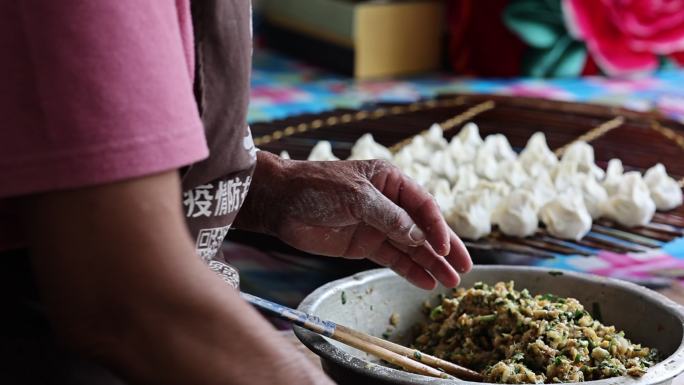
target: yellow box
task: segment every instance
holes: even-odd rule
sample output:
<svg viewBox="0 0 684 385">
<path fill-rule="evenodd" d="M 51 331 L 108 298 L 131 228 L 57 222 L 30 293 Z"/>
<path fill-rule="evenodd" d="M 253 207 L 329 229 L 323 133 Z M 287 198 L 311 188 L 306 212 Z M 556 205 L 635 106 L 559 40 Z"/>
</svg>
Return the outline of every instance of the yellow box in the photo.
<svg viewBox="0 0 684 385">
<path fill-rule="evenodd" d="M 389 2 L 356 2 L 337 0 L 271 0 L 262 2 L 262 7 L 266 21 L 276 26 L 341 49 L 351 51 L 350 70 L 357 79 L 383 78 L 421 73 L 439 69 L 441 61 L 444 18 L 442 2 L 437 0 Z"/>
</svg>

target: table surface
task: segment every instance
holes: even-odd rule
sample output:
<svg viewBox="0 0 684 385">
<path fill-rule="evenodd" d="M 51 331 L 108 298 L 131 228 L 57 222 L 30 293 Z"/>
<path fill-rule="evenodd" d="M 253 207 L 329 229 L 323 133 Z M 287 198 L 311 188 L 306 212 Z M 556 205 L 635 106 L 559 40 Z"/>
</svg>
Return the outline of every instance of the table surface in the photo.
<svg viewBox="0 0 684 385">
<path fill-rule="evenodd" d="M 318 357 L 309 350 L 299 341 L 291 330 L 288 330 L 280 332 L 295 346 L 295 348 L 305 354 L 319 368 L 321 367 Z M 660 290 L 660 292 L 677 303 L 684 305 L 684 289 L 675 287 L 663 290 Z M 673 381 L 673 385 L 684 385 L 684 374 Z"/>
</svg>

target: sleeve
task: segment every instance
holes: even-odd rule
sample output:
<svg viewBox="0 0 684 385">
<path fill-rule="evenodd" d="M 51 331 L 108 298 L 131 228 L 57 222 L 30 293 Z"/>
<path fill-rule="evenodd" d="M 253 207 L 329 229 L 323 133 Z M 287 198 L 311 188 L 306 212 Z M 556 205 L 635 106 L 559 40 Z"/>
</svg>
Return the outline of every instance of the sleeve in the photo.
<svg viewBox="0 0 684 385">
<path fill-rule="evenodd" d="M 0 134 L 0 198 L 43 191 L 72 188 L 105 183 L 147 175 L 180 167 L 205 158 L 208 152 L 203 130 L 192 89 L 192 49 L 188 49 L 187 34 L 191 27 L 182 23 L 190 21 L 188 1 L 149 1 L 127 0 L 105 1 L 77 0 L 28 0 L 15 3 L 15 15 L 4 20 L 15 25 L 15 40 L 4 39 L 4 45 L 16 44 L 14 52 L 0 67 L 14 72 L 7 89 L 13 96 L 0 98 L 0 118 L 7 124 Z"/>
</svg>

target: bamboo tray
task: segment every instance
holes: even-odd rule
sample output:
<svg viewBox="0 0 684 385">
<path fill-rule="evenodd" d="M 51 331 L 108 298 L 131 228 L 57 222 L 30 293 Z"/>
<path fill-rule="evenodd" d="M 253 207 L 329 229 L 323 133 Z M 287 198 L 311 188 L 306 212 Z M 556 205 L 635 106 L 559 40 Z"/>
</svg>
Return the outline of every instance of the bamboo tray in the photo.
<svg viewBox="0 0 684 385">
<path fill-rule="evenodd" d="M 465 123 L 472 121 L 478 124 L 482 136 L 497 133 L 505 134 L 515 150 L 521 150 L 534 132 L 543 131 L 550 146 L 559 156 L 569 144 L 577 140 L 584 140 L 592 144 L 595 150 L 597 164 L 604 168 L 610 158 L 621 158 L 626 169 L 643 171 L 659 162 L 665 165 L 669 173 L 684 186 L 684 125 L 665 118 L 657 113 L 641 113 L 614 107 L 516 97 L 468 94 L 470 95 L 446 95 L 436 99 L 401 105 L 380 105 L 364 110 L 337 110 L 318 115 L 304 115 L 268 123 L 253 124 L 252 129 L 256 144 L 260 149 L 276 153 L 287 150 L 294 159 L 305 159 L 318 140 L 330 140 L 334 153 L 341 159 L 348 157 L 355 141 L 365 133 L 370 132 L 378 142 L 395 150 L 434 123 L 441 123 L 449 140 Z M 684 206 L 666 213 L 657 213 L 652 223 L 643 227 L 627 229 L 603 220 L 596 223 L 590 233 L 582 241 L 572 242 L 556 239 L 541 230 L 535 236 L 523 239 L 511 238 L 496 232 L 481 241 L 467 243 L 476 258 L 495 258 L 489 262 L 506 263 L 516 256 L 539 258 L 552 258 L 558 255 L 593 255 L 601 249 L 619 253 L 647 251 L 684 235 Z"/>
</svg>

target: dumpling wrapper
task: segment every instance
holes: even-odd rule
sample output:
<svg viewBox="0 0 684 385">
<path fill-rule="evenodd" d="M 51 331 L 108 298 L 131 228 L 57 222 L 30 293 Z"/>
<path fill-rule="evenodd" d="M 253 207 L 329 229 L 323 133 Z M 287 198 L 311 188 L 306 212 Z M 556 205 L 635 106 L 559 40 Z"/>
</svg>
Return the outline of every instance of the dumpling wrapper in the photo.
<svg viewBox="0 0 684 385">
<path fill-rule="evenodd" d="M 448 141 L 444 137 L 443 132 L 443 128 L 439 124 L 435 123 L 430 126 L 427 132 L 422 135 L 425 139 L 427 144 L 433 149 L 443 149 L 448 147 Z"/>
<path fill-rule="evenodd" d="M 597 219 L 603 216 L 607 200 L 608 200 L 608 194 L 602 185 L 598 183 L 594 177 L 587 174 L 579 174 L 576 189 L 582 194 L 585 205 L 592 218 L 593 219 Z"/>
<path fill-rule="evenodd" d="M 426 166 L 422 165 L 418 163 L 412 163 L 407 169 L 403 170 L 405 174 L 414 180 L 418 184 L 424 187 L 428 185 L 433 178 L 433 174 L 430 168 Z"/>
<path fill-rule="evenodd" d="M 476 124 L 472 122 L 467 122 L 463 127 L 456 136 L 461 143 L 465 146 L 470 148 L 475 149 L 479 148 L 484 142 L 479 132 L 479 128 Z"/>
<path fill-rule="evenodd" d="M 512 148 L 507 138 L 502 134 L 494 134 L 486 137 L 483 144 L 481 149 L 484 148 L 490 151 L 493 155 L 497 162 L 510 161 L 517 159 L 517 155 Z"/>
<path fill-rule="evenodd" d="M 414 161 L 427 165 L 433 153 L 433 150 L 423 135 L 418 135 L 413 138 L 409 144 L 405 146 L 402 150 L 409 151 Z"/>
<path fill-rule="evenodd" d="M 681 205 L 683 200 L 682 190 L 677 181 L 668 175 L 665 168 L 662 164 L 659 163 L 647 170 L 644 177 L 644 180 L 649 189 L 651 197 L 656 205 L 657 210 L 671 210 Z"/>
<path fill-rule="evenodd" d="M 347 159 L 352 160 L 368 160 L 375 159 L 390 160 L 392 159 L 392 155 L 388 148 L 376 142 L 370 132 L 363 135 L 356 141 L 351 150 L 351 156 Z"/>
<path fill-rule="evenodd" d="M 609 197 L 606 205 L 605 212 L 606 216 L 622 225 L 629 227 L 640 226 L 644 225 L 650 222 L 656 210 L 656 205 L 652 198 L 648 187 L 642 178 L 640 172 L 632 171 L 624 174 L 618 190 L 614 195 Z"/>
<path fill-rule="evenodd" d="M 432 195 L 440 208 L 440 210 L 443 214 L 447 214 L 451 209 L 454 203 L 454 196 L 452 192 L 450 184 L 448 180 L 442 178 L 438 178 L 433 180 L 427 185 L 427 189 Z"/>
<path fill-rule="evenodd" d="M 487 147 L 482 146 L 478 151 L 476 155 L 475 162 L 475 170 L 478 176 L 489 180 L 494 181 L 498 179 L 500 175 L 499 170 L 499 162 L 491 149 Z"/>
<path fill-rule="evenodd" d="M 491 233 L 491 210 L 487 202 L 487 197 L 476 192 L 471 192 L 456 196 L 454 199 L 454 205 L 445 217 L 452 230 L 461 238 L 476 240 L 488 235 Z"/>
<path fill-rule="evenodd" d="M 554 171 L 554 186 L 560 194 L 576 187 L 580 184 L 581 174 L 578 169 L 579 167 L 578 163 L 566 161 L 558 164 Z"/>
<path fill-rule="evenodd" d="M 558 196 L 546 204 L 540 211 L 539 216 L 541 220 L 545 225 L 548 232 L 557 238 L 573 240 L 579 240 L 583 237 L 590 231 L 592 224 L 592 219 L 584 204 L 582 196 L 578 194 L 565 193 Z"/>
<path fill-rule="evenodd" d="M 407 170 L 415 163 L 413 156 L 410 149 L 404 147 L 396 153 L 392 159 L 392 163 L 396 166 L 401 170 L 405 172 Z"/>
<path fill-rule="evenodd" d="M 429 165 L 434 174 L 445 177 L 451 181 L 455 181 L 457 175 L 458 169 L 450 154 L 446 150 L 442 151 L 439 150 L 434 153 L 432 158 L 430 160 Z"/>
<path fill-rule="evenodd" d="M 467 164 L 469 165 L 462 166 L 457 169 L 457 173 L 454 184 L 452 190 L 455 193 L 459 193 L 469 191 L 476 187 L 480 180 L 475 171 L 475 167 L 471 164 Z"/>
<path fill-rule="evenodd" d="M 556 174 L 554 181 L 554 185 L 559 193 L 564 193 L 577 194 L 582 196 L 587 210 L 593 219 L 597 219 L 603 215 L 608 195 L 605 189 L 596 179 L 593 175 L 578 171 L 578 163 L 566 161 L 559 164 L 555 170 Z"/>
<path fill-rule="evenodd" d="M 526 237 L 532 235 L 537 231 L 539 222 L 536 204 L 534 196 L 528 190 L 518 189 L 503 198 L 495 210 L 492 217 L 492 222 L 498 225 L 499 228 L 504 234 L 517 237 Z"/>
<path fill-rule="evenodd" d="M 512 187 L 515 188 L 522 186 L 529 178 L 529 177 L 520 161 L 515 160 L 513 161 L 507 161 L 500 163 L 498 171 L 499 175 L 497 179 L 506 183 Z"/>
<path fill-rule="evenodd" d="M 509 194 L 510 194 L 511 190 L 510 186 L 503 182 L 493 182 L 484 180 L 480 180 L 477 184 L 473 190 L 473 192 L 482 196 L 489 210 L 493 211 L 504 197 Z"/>
<path fill-rule="evenodd" d="M 333 154 L 332 150 L 331 143 L 327 141 L 319 141 L 313 148 L 308 158 L 309 161 L 331 161 L 340 160 Z"/>
<path fill-rule="evenodd" d="M 584 141 L 578 141 L 571 144 L 565 151 L 561 159 L 561 163 L 576 163 L 578 167 L 578 171 L 580 172 L 589 174 L 593 176 L 597 179 L 603 179 L 605 174 L 603 170 L 595 164 L 595 156 L 593 147 Z"/>
<path fill-rule="evenodd" d="M 530 192 L 534 199 L 536 210 L 538 211 L 547 203 L 552 200 L 557 196 L 557 192 L 553 183 L 548 173 L 544 172 L 539 174 L 537 177 L 528 179 L 520 188 Z"/>
<path fill-rule="evenodd" d="M 605 189 L 609 196 L 615 195 L 619 189 L 623 177 L 624 169 L 621 160 L 614 158 L 609 161 L 607 166 L 605 178 L 602 183 Z"/>
<path fill-rule="evenodd" d="M 451 140 L 447 149 L 455 164 L 459 166 L 473 162 L 475 158 L 477 150 L 476 147 L 463 144 L 458 137 L 459 136 L 454 136 Z"/>
<path fill-rule="evenodd" d="M 553 169 L 558 163 L 558 159 L 548 146 L 544 132 L 537 132 L 531 136 L 522 152 L 520 154 L 518 159 L 522 164 L 525 169 L 531 176 L 536 176 L 540 167 L 548 171 Z"/>
</svg>

